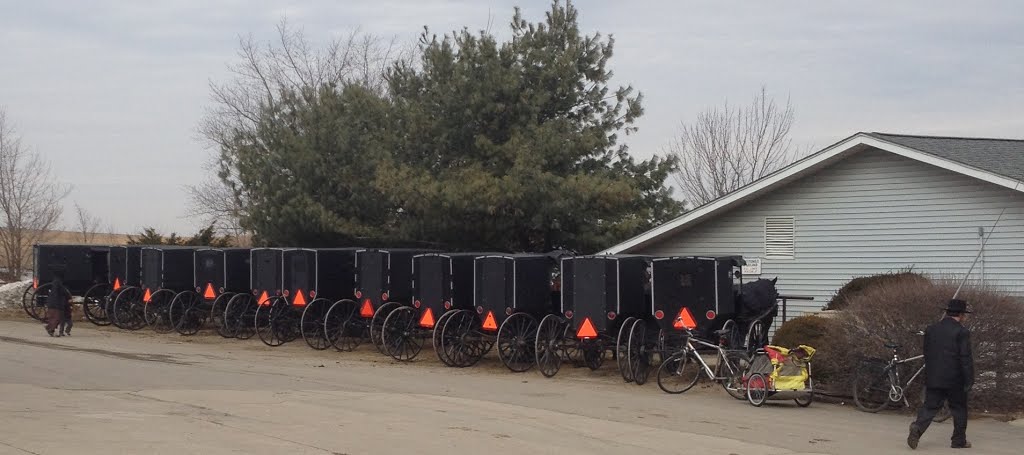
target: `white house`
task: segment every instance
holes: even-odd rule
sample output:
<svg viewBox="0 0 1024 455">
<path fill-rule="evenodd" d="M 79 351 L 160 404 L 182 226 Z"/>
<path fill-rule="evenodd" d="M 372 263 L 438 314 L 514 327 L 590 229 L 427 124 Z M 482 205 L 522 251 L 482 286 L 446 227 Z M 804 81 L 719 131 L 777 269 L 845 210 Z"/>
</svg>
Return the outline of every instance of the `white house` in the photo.
<svg viewBox="0 0 1024 455">
<path fill-rule="evenodd" d="M 843 284 L 855 277 L 909 268 L 929 274 L 964 276 L 981 250 L 982 256 L 970 278 L 1024 296 L 1024 140 L 915 136 L 860 132 L 753 183 L 691 211 L 652 230 L 607 249 L 604 254 L 631 253 L 665 256 L 716 255 L 743 255 L 749 263 L 746 277 L 777 277 L 781 293 L 814 296 L 814 302 L 789 302 L 789 315 L 819 310 Z M 980 251 L 985 236 L 991 236 Z"/>
</svg>

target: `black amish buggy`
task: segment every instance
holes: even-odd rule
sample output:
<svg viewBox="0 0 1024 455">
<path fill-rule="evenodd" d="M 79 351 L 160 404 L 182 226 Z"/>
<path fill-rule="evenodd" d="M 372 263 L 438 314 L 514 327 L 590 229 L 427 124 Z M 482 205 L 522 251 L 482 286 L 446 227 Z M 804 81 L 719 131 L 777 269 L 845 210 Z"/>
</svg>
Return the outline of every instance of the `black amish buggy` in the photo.
<svg viewBox="0 0 1024 455">
<path fill-rule="evenodd" d="M 646 382 L 656 355 L 662 361 L 678 350 L 688 336 L 707 338 L 735 315 L 737 289 L 742 276 L 740 271 L 744 261 L 739 256 L 717 257 L 661 257 L 652 259 L 650 277 L 651 306 L 648 314 L 632 322 L 625 348 L 625 366 L 628 370 L 623 378 L 641 384 Z"/>
<path fill-rule="evenodd" d="M 136 325 L 140 328 L 145 322 L 140 313 L 138 320 L 132 318 L 133 314 L 125 314 L 124 322 L 114 317 L 114 305 L 118 297 L 124 292 L 131 299 L 141 298 L 141 256 L 144 245 L 111 246 L 108 255 L 109 289 L 98 290 L 95 294 L 91 292 L 86 296 L 84 313 L 89 317 L 90 313 L 96 315 L 96 320 L 89 318 L 100 325 L 112 324 L 116 327 L 126 329 Z M 105 296 L 99 297 L 99 291 L 109 291 Z"/>
<path fill-rule="evenodd" d="M 219 334 L 226 338 L 248 339 L 256 334 L 255 314 L 261 306 L 270 306 L 271 299 L 283 294 L 282 277 L 282 255 L 284 250 L 279 248 L 252 248 L 250 252 L 250 281 L 251 292 L 240 292 L 231 297 L 225 308 L 223 321 L 218 330 Z"/>
<path fill-rule="evenodd" d="M 281 293 L 270 298 L 269 303 L 258 307 L 255 317 L 257 332 L 261 340 L 269 346 L 277 346 L 292 341 L 301 335 L 308 345 L 319 350 L 328 348 L 329 343 L 324 334 L 323 318 L 333 302 L 344 297 L 351 298 L 353 287 L 355 248 L 295 249 L 283 249 L 281 269 L 282 273 Z"/>
<path fill-rule="evenodd" d="M 739 256 L 721 257 L 674 257 L 655 260 L 652 281 L 654 300 L 653 310 L 660 328 L 664 330 L 708 340 L 721 338 L 730 349 L 746 349 L 752 351 L 764 345 L 770 324 L 777 312 L 779 294 L 776 288 L 776 280 L 761 279 L 743 283 L 741 268 L 746 262 Z"/>
<path fill-rule="evenodd" d="M 557 253 L 547 254 L 522 253 L 479 256 L 474 261 L 474 308 L 456 310 L 435 330 L 441 330 L 438 349 L 442 360 L 449 366 L 464 367 L 474 365 L 497 344 L 499 358 L 508 369 L 517 372 L 526 371 L 534 365 L 538 319 L 558 311 L 560 296 L 554 278 L 559 274 Z"/>
<path fill-rule="evenodd" d="M 250 250 L 246 248 L 199 248 L 194 251 L 193 260 L 194 277 L 193 282 L 194 290 L 183 291 L 177 295 L 171 303 L 169 310 L 172 326 L 180 335 L 194 335 L 209 321 L 219 329 L 223 322 L 224 312 L 230 299 L 240 293 L 248 294 L 250 290 Z"/>
<path fill-rule="evenodd" d="M 473 310 L 473 265 L 476 257 L 495 253 L 464 253 L 426 253 L 412 257 L 412 302 L 394 310 L 385 319 L 382 330 L 382 341 L 387 353 L 397 360 L 410 361 L 419 354 L 426 339 L 431 339 L 437 355 L 446 365 L 451 362 L 438 347 L 441 333 L 439 329 L 447 318 L 459 310 Z"/>
<path fill-rule="evenodd" d="M 630 357 L 629 342 L 634 328 L 641 324 L 652 323 L 649 271 L 653 257 L 638 255 L 592 255 L 563 258 L 561 268 L 561 315 L 553 314 L 544 317 L 539 326 L 536 344 L 536 357 L 538 368 L 544 376 L 551 377 L 558 373 L 562 361 L 569 361 L 578 366 L 583 364 L 592 370 L 599 369 L 608 353 L 616 359 L 621 376 L 628 382 L 634 381 L 633 367 L 637 361 L 638 351 Z M 640 377 L 640 385 L 647 378 Z"/>
<path fill-rule="evenodd" d="M 352 351 L 368 338 L 381 353 L 387 353 L 384 349 L 381 334 L 384 322 L 391 311 L 412 302 L 412 258 L 419 254 L 434 252 L 429 250 L 401 248 L 389 249 L 363 248 L 355 251 L 355 268 L 353 292 L 354 300 L 345 298 L 333 303 L 324 317 L 324 330 L 329 342 L 339 351 Z"/>
<path fill-rule="evenodd" d="M 172 301 L 180 294 L 194 288 L 194 252 L 197 247 L 175 246 L 142 247 L 140 263 L 140 287 L 127 289 L 119 294 L 115 300 L 113 316 L 115 325 L 119 324 L 130 330 L 148 326 L 158 333 L 167 333 L 174 330 L 169 311 Z M 138 320 L 141 315 L 141 324 Z"/>
<path fill-rule="evenodd" d="M 54 279 L 59 274 L 62 279 L 63 292 L 72 297 L 85 297 L 93 287 L 107 282 L 108 268 L 107 259 L 110 247 L 94 245 L 59 244 L 35 244 L 33 248 L 33 284 L 25 290 L 22 301 L 24 310 L 32 319 L 43 320 L 45 313 L 45 303 L 49 294 L 54 288 Z"/>
</svg>

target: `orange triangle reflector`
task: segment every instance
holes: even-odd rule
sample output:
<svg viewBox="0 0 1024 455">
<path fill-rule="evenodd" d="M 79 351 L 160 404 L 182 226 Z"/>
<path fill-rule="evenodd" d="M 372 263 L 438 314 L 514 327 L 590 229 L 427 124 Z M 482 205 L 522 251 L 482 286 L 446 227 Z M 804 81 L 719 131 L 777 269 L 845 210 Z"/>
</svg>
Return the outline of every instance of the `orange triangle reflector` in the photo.
<svg viewBox="0 0 1024 455">
<path fill-rule="evenodd" d="M 216 298 L 216 294 L 212 286 L 212 283 L 208 283 L 208 284 L 204 293 L 204 298 L 210 300 L 212 300 Z"/>
<path fill-rule="evenodd" d="M 301 290 L 301 289 L 296 292 L 296 295 L 293 301 L 293 305 L 296 306 L 305 306 L 307 303 L 305 298 Z"/>
<path fill-rule="evenodd" d="M 585 318 L 581 326 L 576 334 L 577 338 L 596 338 L 598 335 L 594 326 L 590 318 Z"/>
<path fill-rule="evenodd" d="M 488 313 L 483 323 L 483 329 L 490 330 L 497 330 L 498 328 L 493 312 L 488 312 Z"/>
<path fill-rule="evenodd" d="M 143 301 L 147 303 L 150 302 L 151 298 L 151 293 L 149 289 L 147 288 L 145 291 L 143 298 Z"/>
<path fill-rule="evenodd" d="M 691 330 L 696 328 L 697 324 L 694 318 L 687 307 L 683 307 L 680 311 L 679 314 L 673 323 L 673 327 L 676 329 L 681 329 L 685 328 Z"/>
<path fill-rule="evenodd" d="M 122 286 L 120 281 L 119 278 L 115 278 L 115 281 L 113 285 L 113 290 L 120 290 L 120 289 Z"/>
<path fill-rule="evenodd" d="M 261 306 L 266 306 L 269 301 L 268 293 L 265 291 L 263 291 L 258 300 L 258 305 Z"/>
<path fill-rule="evenodd" d="M 419 326 L 426 328 L 433 328 L 435 325 L 435 321 L 432 309 L 428 307 L 424 312 L 419 322 Z"/>
<path fill-rule="evenodd" d="M 366 318 L 371 318 L 374 314 L 374 310 L 370 299 L 368 298 L 364 300 L 364 301 L 362 306 L 360 310 L 360 316 Z"/>
<path fill-rule="evenodd" d="M 34 277 L 33 280 L 33 289 L 38 289 L 39 283 L 39 281 L 38 277 Z"/>
</svg>

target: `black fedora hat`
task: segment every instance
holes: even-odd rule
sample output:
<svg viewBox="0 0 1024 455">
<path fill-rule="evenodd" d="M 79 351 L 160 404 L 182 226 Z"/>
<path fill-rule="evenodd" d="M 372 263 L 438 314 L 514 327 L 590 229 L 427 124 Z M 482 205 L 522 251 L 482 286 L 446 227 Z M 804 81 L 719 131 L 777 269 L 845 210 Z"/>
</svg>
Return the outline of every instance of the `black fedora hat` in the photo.
<svg viewBox="0 0 1024 455">
<path fill-rule="evenodd" d="M 945 311 L 953 313 L 970 313 L 972 312 L 967 310 L 967 303 L 965 300 L 957 299 L 951 299 L 948 303 Z"/>
</svg>

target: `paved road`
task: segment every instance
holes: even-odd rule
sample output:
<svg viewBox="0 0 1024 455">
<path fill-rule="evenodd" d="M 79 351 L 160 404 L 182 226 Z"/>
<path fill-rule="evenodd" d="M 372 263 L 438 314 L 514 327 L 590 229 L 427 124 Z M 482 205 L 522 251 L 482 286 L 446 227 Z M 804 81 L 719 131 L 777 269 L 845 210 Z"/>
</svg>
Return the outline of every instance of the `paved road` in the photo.
<svg viewBox="0 0 1024 455">
<path fill-rule="evenodd" d="M 719 388 L 696 389 L 681 396 L 664 395 L 653 383 L 641 387 L 622 383 L 610 365 L 595 373 L 585 369 L 566 369 L 550 380 L 535 372 L 510 374 L 493 358 L 471 369 L 445 369 L 427 352 L 413 364 L 397 364 L 366 348 L 350 354 L 312 351 L 300 341 L 278 348 L 267 348 L 257 340 L 239 341 L 210 336 L 187 338 L 141 332 L 125 333 L 79 323 L 72 338 L 49 338 L 36 323 L 0 320 L 0 454 L 180 454 L 184 453 L 309 454 L 471 453 L 498 454 L 721 454 L 725 455 L 909 453 L 904 441 L 909 418 L 895 414 L 868 415 L 840 405 L 817 403 L 805 409 L 786 402 L 758 408 L 729 397 Z M 978 454 L 1019 454 L 1024 444 L 1024 429 L 989 419 L 972 420 L 968 431 Z M 949 423 L 935 424 L 916 452 L 948 453 Z"/>
</svg>

